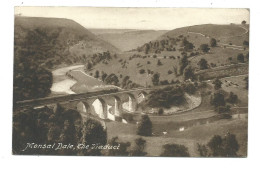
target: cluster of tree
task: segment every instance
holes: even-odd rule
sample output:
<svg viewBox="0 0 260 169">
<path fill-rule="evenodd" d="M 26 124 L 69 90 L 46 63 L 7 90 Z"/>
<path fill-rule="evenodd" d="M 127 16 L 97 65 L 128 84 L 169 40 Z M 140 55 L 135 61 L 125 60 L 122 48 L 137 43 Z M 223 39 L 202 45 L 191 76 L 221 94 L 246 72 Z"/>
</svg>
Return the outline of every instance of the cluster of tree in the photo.
<svg viewBox="0 0 260 169">
<path fill-rule="evenodd" d="M 101 62 L 105 64 L 109 63 L 107 62 L 109 61 L 113 58 L 112 57 L 109 51 L 105 52 L 96 54 L 94 54 L 90 57 L 87 59 L 87 63 L 86 63 L 84 68 L 85 72 L 87 72 L 92 69 L 95 65 Z M 114 55 L 115 58 L 118 56 Z"/>
<path fill-rule="evenodd" d="M 129 76 L 125 76 L 122 81 L 121 83 L 121 87 L 125 89 L 130 89 L 140 87 L 140 85 L 135 83 L 131 80 L 130 81 L 130 77 Z"/>
<path fill-rule="evenodd" d="M 104 78 L 104 80 L 105 83 L 117 86 L 119 86 L 119 80 L 117 76 L 113 73 L 111 74 L 106 76 L 106 78 Z M 106 75 L 102 75 L 102 80 L 103 78 L 103 77 Z"/>
<path fill-rule="evenodd" d="M 13 154 L 29 154 L 58 155 L 75 155 L 98 156 L 102 155 L 115 156 L 144 156 L 148 153 L 145 152 L 146 141 L 142 138 L 136 138 L 132 147 L 130 142 L 120 142 L 117 136 L 108 141 L 107 140 L 107 132 L 99 121 L 89 118 L 84 123 L 80 114 L 76 110 L 66 109 L 57 104 L 53 109 L 46 107 L 37 110 L 31 109 L 24 110 L 15 114 L 13 118 Z M 109 149 L 105 150 L 88 148 L 89 149 L 61 149 L 57 150 L 50 148 L 42 148 L 36 149 L 26 148 L 27 143 L 35 143 L 39 145 L 49 144 L 51 145 L 61 143 L 64 145 L 72 145 L 77 146 L 79 143 L 92 146 L 93 144 L 104 145 L 109 144 L 109 146 L 116 146 L 120 145 L 120 149 Z M 141 121 L 143 125 L 140 130 L 144 130 L 145 134 L 143 135 L 151 135 L 151 131 L 147 130 L 147 121 L 144 117 Z"/>
<path fill-rule="evenodd" d="M 238 156 L 237 152 L 239 149 L 239 145 L 235 135 L 228 132 L 224 137 L 222 137 L 218 135 L 213 136 L 210 140 L 206 145 L 197 144 L 197 149 L 201 157 L 236 157 Z"/>
<path fill-rule="evenodd" d="M 15 57 L 19 57 L 20 51 L 26 51 L 32 54 L 34 56 L 30 59 L 33 59 L 34 63 L 37 66 L 41 65 L 45 68 L 51 68 L 56 64 L 65 63 L 66 59 L 69 54 L 67 48 L 67 44 L 63 41 L 59 39 L 60 33 L 60 31 L 56 29 L 51 30 L 47 30 L 43 28 L 39 28 L 28 30 L 30 29 L 21 29 L 16 26 L 15 27 L 14 48 L 14 55 Z"/>
<path fill-rule="evenodd" d="M 225 97 L 225 93 L 224 95 L 223 91 L 216 91 L 211 97 L 210 103 L 215 107 L 215 111 L 217 111 L 219 113 L 226 113 L 230 111 L 230 105 L 227 105 L 227 103 L 234 104 L 238 102 L 238 96 L 232 92 L 231 91 L 227 97 L 226 99 Z"/>
<path fill-rule="evenodd" d="M 151 53 L 161 53 L 161 51 L 176 51 L 176 47 L 179 42 L 182 48 L 181 50 L 187 51 L 191 51 L 194 47 L 194 45 L 190 42 L 187 39 L 187 38 L 182 35 L 178 36 L 180 37 L 174 38 L 176 37 L 172 37 L 166 36 L 168 37 L 159 41 L 149 42 L 142 46 L 137 48 L 137 51 L 140 52 L 145 52 L 146 54 Z"/>
<path fill-rule="evenodd" d="M 189 51 L 192 51 L 194 47 L 194 45 L 185 38 L 181 41 L 181 47 L 183 47 L 183 51 L 187 51 L 185 52 Z"/>
<path fill-rule="evenodd" d="M 13 74 L 14 81 L 13 90 L 14 90 L 13 94 L 14 102 L 21 100 L 31 99 L 44 97 L 48 95 L 50 93 L 50 89 L 52 85 L 53 80 L 52 73 L 46 69 L 41 66 L 37 65 L 37 63 L 34 58 L 35 54 L 34 52 L 30 52 L 25 50 L 20 50 L 18 54 L 17 52 L 14 58 L 14 76 Z"/>
<path fill-rule="evenodd" d="M 186 65 L 187 67 L 189 63 L 187 55 L 184 55 L 181 59 L 179 63 L 179 74 L 182 75 L 184 70 L 186 67 Z"/>
<path fill-rule="evenodd" d="M 161 108 L 159 107 L 165 108 L 169 108 L 172 106 L 178 106 L 185 102 L 184 93 L 184 91 L 182 87 L 177 86 L 175 87 L 170 86 L 164 88 L 155 90 L 149 93 L 148 98 L 148 99 L 144 101 L 144 105 L 147 106 L 154 108 Z"/>
<path fill-rule="evenodd" d="M 160 75 L 157 71 L 157 73 L 154 73 L 152 70 L 151 72 L 148 68 L 148 74 L 152 74 L 153 75 L 151 81 L 152 79 L 152 82 L 154 86 L 161 85 L 166 85 L 179 83 L 179 80 L 174 81 L 174 80 L 169 81 L 167 80 L 160 80 Z M 168 74 L 172 74 L 173 73 L 170 69 L 168 72 Z"/>
<path fill-rule="evenodd" d="M 85 150 L 60 149 L 62 150 L 48 149 L 25 149 L 27 143 L 46 144 L 62 143 L 67 145 L 72 144 L 76 146 L 79 143 L 91 144 L 95 143 L 106 144 L 107 138 L 106 130 L 103 127 L 98 121 L 90 119 L 83 123 L 80 113 L 75 110 L 71 109 L 65 109 L 58 104 L 52 109 L 46 107 L 39 109 L 29 109 L 18 112 L 15 113 L 13 117 L 13 154 L 48 154 L 73 155 L 77 154 L 90 155 L 99 155 L 101 152 L 98 150 L 93 151 L 84 149 Z"/>
</svg>

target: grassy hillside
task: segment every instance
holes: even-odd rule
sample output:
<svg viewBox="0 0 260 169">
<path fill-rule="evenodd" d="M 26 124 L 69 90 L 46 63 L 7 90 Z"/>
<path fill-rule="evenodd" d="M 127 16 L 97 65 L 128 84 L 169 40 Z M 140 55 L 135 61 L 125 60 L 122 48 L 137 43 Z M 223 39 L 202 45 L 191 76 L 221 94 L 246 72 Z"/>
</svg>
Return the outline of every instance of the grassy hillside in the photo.
<svg viewBox="0 0 260 169">
<path fill-rule="evenodd" d="M 104 40 L 110 43 L 118 48 L 123 51 L 128 51 L 136 48 L 139 46 L 144 44 L 145 43 L 156 39 L 167 31 L 163 30 L 157 30 L 159 31 L 151 30 L 131 30 L 125 29 L 127 30 L 115 29 L 111 29 L 113 30 L 107 29 L 109 30 L 103 29 L 99 29 L 97 30 L 93 29 L 89 31 L 91 31 L 99 37 Z"/>
<path fill-rule="evenodd" d="M 114 53 L 119 51 L 116 47 L 102 40 L 79 24 L 73 21 L 68 19 L 56 18 L 49 18 L 27 17 L 15 17 L 15 30 L 14 35 L 15 55 L 19 55 L 20 51 L 24 50 L 32 52 L 37 62 L 47 67 L 47 68 L 51 68 L 57 65 L 67 64 L 67 65 L 78 62 L 83 62 L 90 55 L 97 53 L 101 53 L 107 51 Z"/>
<path fill-rule="evenodd" d="M 148 41 L 134 50 L 120 54 L 117 59 L 110 60 L 108 64 L 98 64 L 86 73 L 94 75 L 96 71 L 112 74 L 117 74 L 120 84 L 126 76 L 129 76 L 131 81 L 142 86 L 146 86 L 152 85 L 152 76 L 156 73 L 160 73 L 160 81 L 164 81 L 166 80 L 170 83 L 173 81 L 183 81 L 182 73 L 179 72 L 180 67 L 180 63 L 184 57 L 187 57 L 188 63 L 186 67 L 191 66 L 194 71 L 198 71 L 201 69 L 199 63 L 201 59 L 205 59 L 207 63 L 207 68 L 209 69 L 221 66 L 240 63 L 248 63 L 248 59 L 249 47 L 243 45 L 244 41 L 249 41 L 248 37 L 249 31 L 249 25 L 217 25 L 209 24 L 205 25 L 199 25 L 175 29 L 167 32 L 159 37 L 155 40 Z M 137 35 L 138 31 L 133 31 L 129 32 L 119 31 L 118 35 L 122 35 L 122 37 L 119 36 L 114 40 L 124 47 L 128 46 L 119 39 L 124 39 L 126 35 Z M 100 30 L 95 33 L 103 35 L 114 37 L 113 34 L 117 31 L 111 30 L 108 34 Z M 201 44 L 207 44 L 209 49 L 206 53 L 201 48 Z M 210 41 L 212 38 L 216 39 L 217 46 L 211 46 Z M 237 56 L 242 53 L 244 57 L 244 61 L 238 61 Z M 128 45 L 136 42 L 128 39 Z M 141 38 L 142 31 L 137 39 L 146 40 Z"/>
</svg>

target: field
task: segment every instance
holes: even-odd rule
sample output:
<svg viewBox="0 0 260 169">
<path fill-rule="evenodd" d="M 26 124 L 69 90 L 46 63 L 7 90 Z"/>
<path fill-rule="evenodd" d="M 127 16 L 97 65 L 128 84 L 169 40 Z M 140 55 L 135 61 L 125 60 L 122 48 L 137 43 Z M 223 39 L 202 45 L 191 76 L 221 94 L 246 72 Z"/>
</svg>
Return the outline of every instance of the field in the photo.
<svg viewBox="0 0 260 169">
<path fill-rule="evenodd" d="M 143 137 L 147 142 L 146 150 L 150 156 L 159 156 L 162 150 L 162 145 L 169 143 L 171 144 L 175 143 L 184 145 L 188 147 L 191 156 L 199 156 L 197 149 L 197 143 L 206 144 L 213 135 L 216 134 L 224 136 L 228 131 L 236 135 L 240 145 L 240 149 L 238 154 L 242 156 L 247 156 L 247 119 L 242 119 L 220 120 L 206 124 L 201 124 L 197 125 L 187 128 L 183 131 L 176 130 L 176 128 L 182 128 L 184 123 L 188 123 L 185 119 L 176 121 L 176 123 L 182 123 L 182 124 L 175 124 L 175 126 L 167 124 L 162 120 L 156 122 L 152 117 L 151 119 L 154 125 L 153 130 L 162 130 L 167 132 L 166 136 L 161 132 L 159 136 Z M 126 141 L 132 142 L 140 136 L 136 135 L 136 124 L 123 124 L 116 122 L 110 122 L 105 125 L 107 125 L 108 139 L 118 136 L 121 141 L 128 142 Z M 194 115 L 191 112 L 190 115 L 186 115 L 186 118 L 190 120 L 193 118 L 189 117 Z M 155 124 L 159 122 L 160 125 Z M 165 117 L 166 120 L 169 117 Z M 211 113 L 209 111 L 209 116 Z"/>
</svg>

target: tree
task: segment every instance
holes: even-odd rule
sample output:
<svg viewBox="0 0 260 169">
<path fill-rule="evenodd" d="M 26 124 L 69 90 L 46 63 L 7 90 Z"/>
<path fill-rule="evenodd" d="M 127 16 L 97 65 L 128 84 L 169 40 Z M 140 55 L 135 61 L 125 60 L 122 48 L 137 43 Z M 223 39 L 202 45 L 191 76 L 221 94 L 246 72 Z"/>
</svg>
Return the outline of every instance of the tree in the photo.
<svg viewBox="0 0 260 169">
<path fill-rule="evenodd" d="M 177 144 L 165 144 L 163 147 L 163 151 L 160 156 L 167 157 L 189 157 L 190 155 L 188 151 L 188 148 L 186 146 Z"/>
<path fill-rule="evenodd" d="M 200 50 L 204 52 L 205 53 L 207 53 L 210 49 L 208 45 L 209 44 L 201 44 L 200 46 Z"/>
<path fill-rule="evenodd" d="M 150 49 L 150 47 L 148 43 L 146 43 L 145 46 L 145 54 L 148 54 Z"/>
<path fill-rule="evenodd" d="M 207 146 L 206 145 L 202 145 L 198 143 L 197 144 L 197 149 L 201 157 L 208 157 L 209 156 Z"/>
<path fill-rule="evenodd" d="M 222 83 L 217 77 L 213 82 L 215 90 L 217 90 L 221 88 L 222 84 Z"/>
<path fill-rule="evenodd" d="M 224 136 L 223 142 L 224 156 L 229 157 L 235 157 L 237 156 L 237 152 L 239 149 L 239 145 L 237 139 L 236 141 L 236 136 L 234 134 L 230 134 L 229 131 L 225 137 Z"/>
<path fill-rule="evenodd" d="M 231 93 L 230 91 L 229 96 L 226 100 L 228 102 L 232 104 L 233 104 L 237 103 L 238 99 L 238 96 L 232 92 Z"/>
<path fill-rule="evenodd" d="M 118 77 L 114 74 L 113 73 L 109 75 L 105 80 L 106 83 L 114 85 L 118 85 L 119 81 Z"/>
<path fill-rule="evenodd" d="M 200 65 L 200 70 L 208 69 L 208 64 L 206 59 L 202 58 L 198 63 L 199 67 Z"/>
<path fill-rule="evenodd" d="M 213 136 L 207 144 L 208 148 L 209 146 L 210 151 L 208 154 L 208 156 L 219 157 L 235 157 L 237 156 L 237 152 L 239 149 L 239 145 L 235 135 L 228 132 L 227 133 L 223 139 L 221 136 L 217 135 Z"/>
<path fill-rule="evenodd" d="M 160 80 L 159 81 L 160 77 L 160 74 L 159 73 L 155 73 L 152 77 L 152 81 L 153 85 L 157 86 L 158 85 Z"/>
<path fill-rule="evenodd" d="M 85 66 L 85 71 L 89 71 L 92 67 L 92 65 L 90 61 L 88 61 L 88 62 Z"/>
<path fill-rule="evenodd" d="M 225 106 L 226 105 L 225 101 L 224 96 L 222 93 L 218 92 L 216 93 L 214 93 L 213 97 L 211 99 L 211 104 L 215 106 L 215 108 L 218 108 L 220 106 Z"/>
<path fill-rule="evenodd" d="M 163 108 L 159 108 L 158 113 L 160 115 L 162 115 L 164 112 Z"/>
<path fill-rule="evenodd" d="M 216 157 L 217 156 L 223 156 L 223 150 L 224 152 L 222 145 L 223 140 L 222 140 L 221 136 L 217 135 L 216 135 L 214 136 L 213 136 L 209 142 L 207 143 L 209 144 L 207 144 L 210 149 L 212 153 L 212 156 Z"/>
<path fill-rule="evenodd" d="M 79 140 L 77 139 L 76 130 L 74 124 L 72 124 L 72 122 L 68 120 L 65 120 L 64 123 L 64 127 L 61 133 L 59 142 L 61 142 L 63 144 L 70 144 L 75 145 L 77 144 Z M 71 155 L 76 154 L 76 151 L 74 151 L 70 149 L 62 149 L 60 153 L 63 155 Z"/>
<path fill-rule="evenodd" d="M 241 53 L 237 55 L 237 60 L 242 63 L 244 62 L 244 55 Z"/>
<path fill-rule="evenodd" d="M 144 74 L 145 72 L 145 70 L 144 69 L 140 69 L 139 72 L 140 74 Z"/>
<path fill-rule="evenodd" d="M 33 63 L 33 59 L 28 53 L 28 57 L 23 55 L 19 58 L 15 58 L 14 69 L 14 77 L 13 92 L 14 104 L 16 101 L 32 99 L 38 98 L 45 97 L 51 92 L 50 89 L 52 85 L 53 79 L 52 73 L 48 70 L 39 66 L 35 65 L 35 63 Z"/>
<path fill-rule="evenodd" d="M 188 83 L 190 84 L 187 84 L 183 87 L 185 92 L 187 92 L 189 94 L 194 94 L 196 92 L 196 88 L 194 84 L 192 83 Z"/>
<path fill-rule="evenodd" d="M 183 89 L 181 87 L 177 87 L 169 86 L 164 88 L 163 88 L 152 91 L 149 93 L 148 98 L 145 102 L 145 105 L 154 108 L 165 108 L 169 109 L 172 106 L 177 106 L 181 105 L 185 101 Z"/>
<path fill-rule="evenodd" d="M 180 73 L 182 76 L 183 72 L 183 71 L 188 64 L 189 63 L 188 60 L 187 55 L 185 55 L 181 58 L 180 63 Z"/>
<path fill-rule="evenodd" d="M 137 134 L 143 136 L 151 136 L 152 134 L 152 121 L 151 123 L 150 119 L 148 115 L 142 115 L 137 127 Z"/>
<path fill-rule="evenodd" d="M 96 69 L 95 76 L 93 77 L 98 78 L 99 78 L 99 71 L 97 70 Z"/>
<path fill-rule="evenodd" d="M 194 80 L 195 78 L 195 76 L 194 71 L 191 67 L 190 65 L 189 67 L 185 68 L 184 73 L 183 72 L 184 78 L 185 80 L 189 79 Z"/>
<path fill-rule="evenodd" d="M 106 131 L 101 124 L 101 123 L 95 120 L 91 119 L 86 119 L 88 120 L 84 123 L 83 130 L 84 134 L 84 139 L 86 143 L 86 145 L 90 145 L 95 144 L 105 145 L 107 142 L 107 133 Z M 87 149 L 89 150 L 85 150 L 82 152 L 86 155 L 101 155 L 101 154 L 100 150 L 96 149 Z"/>
<path fill-rule="evenodd" d="M 161 66 L 162 64 L 160 60 L 158 60 L 157 63 L 158 66 Z"/>
<path fill-rule="evenodd" d="M 217 42 L 215 38 L 211 38 L 210 41 L 210 46 L 212 47 L 216 47 L 217 46 Z"/>
<path fill-rule="evenodd" d="M 103 82 L 104 80 L 105 82 L 105 80 L 107 76 L 107 74 L 105 72 L 101 77 Z"/>
<path fill-rule="evenodd" d="M 130 155 L 133 156 L 144 156 L 148 153 L 144 151 L 146 142 L 147 141 L 141 138 L 137 138 L 136 140 L 135 138 L 135 144 L 134 148 L 130 151 Z"/>
</svg>

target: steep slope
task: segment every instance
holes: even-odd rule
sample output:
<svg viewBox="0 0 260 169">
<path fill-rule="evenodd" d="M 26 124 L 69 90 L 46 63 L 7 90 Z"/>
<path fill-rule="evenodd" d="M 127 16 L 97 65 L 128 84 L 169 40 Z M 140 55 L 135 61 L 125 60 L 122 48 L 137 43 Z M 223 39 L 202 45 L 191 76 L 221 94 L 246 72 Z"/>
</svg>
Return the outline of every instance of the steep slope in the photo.
<svg viewBox="0 0 260 169">
<path fill-rule="evenodd" d="M 113 30 L 107 29 L 93 29 L 89 31 L 91 31 L 99 37 L 104 40 L 110 43 L 118 48 L 123 51 L 128 51 L 134 49 L 143 44 L 150 41 L 155 40 L 166 32 L 168 31 L 162 30 L 157 30 L 159 31 L 151 30 L 131 30 L 111 29 Z"/>
<path fill-rule="evenodd" d="M 15 29 L 14 36 L 15 56 L 19 55 L 21 50 L 30 51 L 35 58 L 34 58 L 36 62 L 45 66 L 48 68 L 51 68 L 61 64 L 70 64 L 78 62 L 84 62 L 88 56 L 90 56 L 95 53 L 102 53 L 106 51 L 110 51 L 111 53 L 120 52 L 117 48 L 110 44 L 102 40 L 79 24 L 74 21 L 68 19 L 54 18 L 26 17 L 15 17 Z"/>
</svg>

